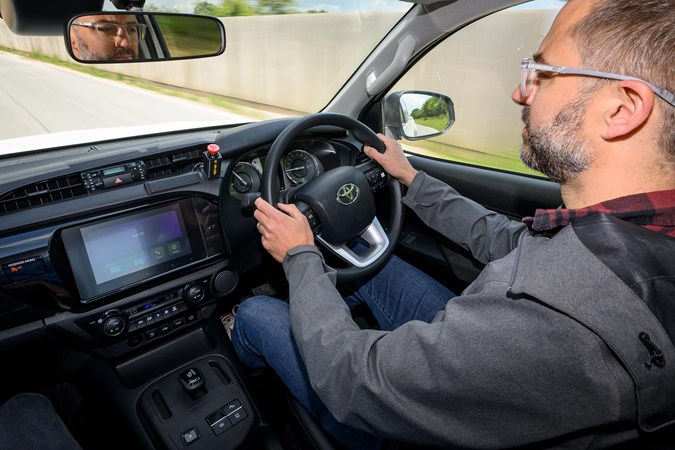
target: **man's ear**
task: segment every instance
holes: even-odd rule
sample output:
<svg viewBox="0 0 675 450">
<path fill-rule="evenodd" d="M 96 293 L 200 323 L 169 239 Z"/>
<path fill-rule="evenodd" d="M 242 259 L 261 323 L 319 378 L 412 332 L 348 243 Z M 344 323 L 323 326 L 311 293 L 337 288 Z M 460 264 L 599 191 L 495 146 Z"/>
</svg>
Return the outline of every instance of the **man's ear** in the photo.
<svg viewBox="0 0 675 450">
<path fill-rule="evenodd" d="M 645 83 L 634 80 L 624 80 L 616 84 L 612 95 L 612 105 L 605 118 L 605 126 L 603 130 L 602 137 L 607 140 L 613 139 L 628 135 L 643 125 L 651 114 L 654 104 L 654 93 Z"/>
<path fill-rule="evenodd" d="M 80 56 L 78 41 L 73 30 L 71 30 L 70 35 L 70 42 L 72 50 L 75 56 L 79 58 Z"/>
</svg>

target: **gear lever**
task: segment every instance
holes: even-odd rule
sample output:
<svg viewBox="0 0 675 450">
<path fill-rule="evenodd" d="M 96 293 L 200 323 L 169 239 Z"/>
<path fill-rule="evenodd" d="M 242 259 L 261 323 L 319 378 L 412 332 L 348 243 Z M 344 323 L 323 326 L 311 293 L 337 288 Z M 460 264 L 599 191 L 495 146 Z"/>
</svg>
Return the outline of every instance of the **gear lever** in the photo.
<svg viewBox="0 0 675 450">
<path fill-rule="evenodd" d="M 199 369 L 195 367 L 191 367 L 181 373 L 179 379 L 182 388 L 194 399 L 201 397 L 202 395 L 206 393 L 205 382 L 204 377 Z"/>
</svg>

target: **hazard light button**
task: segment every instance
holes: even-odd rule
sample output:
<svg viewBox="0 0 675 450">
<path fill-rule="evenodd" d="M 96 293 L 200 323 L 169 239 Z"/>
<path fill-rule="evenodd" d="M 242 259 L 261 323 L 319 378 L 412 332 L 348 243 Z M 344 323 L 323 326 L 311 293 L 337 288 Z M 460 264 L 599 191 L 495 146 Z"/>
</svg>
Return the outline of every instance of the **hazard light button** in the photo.
<svg viewBox="0 0 675 450">
<path fill-rule="evenodd" d="M 133 181 L 131 173 L 126 173 L 118 175 L 107 177 L 103 179 L 104 184 L 105 188 L 108 188 L 129 183 Z"/>
</svg>

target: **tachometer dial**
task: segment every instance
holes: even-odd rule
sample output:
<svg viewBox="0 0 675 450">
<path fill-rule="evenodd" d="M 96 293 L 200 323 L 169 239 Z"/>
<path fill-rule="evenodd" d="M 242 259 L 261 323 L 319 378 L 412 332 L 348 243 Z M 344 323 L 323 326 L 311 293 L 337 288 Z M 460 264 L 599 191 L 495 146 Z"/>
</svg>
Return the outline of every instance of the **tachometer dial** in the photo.
<svg viewBox="0 0 675 450">
<path fill-rule="evenodd" d="M 240 162 L 234 165 L 230 179 L 230 196 L 240 199 L 243 194 L 258 192 L 260 191 L 261 181 L 261 175 L 257 168 L 251 164 L 246 162 Z"/>
<path fill-rule="evenodd" d="M 292 151 L 285 155 L 282 161 L 282 167 L 289 180 L 295 185 L 303 184 L 313 179 L 321 173 L 321 165 L 316 157 L 304 150 L 297 149 Z"/>
</svg>

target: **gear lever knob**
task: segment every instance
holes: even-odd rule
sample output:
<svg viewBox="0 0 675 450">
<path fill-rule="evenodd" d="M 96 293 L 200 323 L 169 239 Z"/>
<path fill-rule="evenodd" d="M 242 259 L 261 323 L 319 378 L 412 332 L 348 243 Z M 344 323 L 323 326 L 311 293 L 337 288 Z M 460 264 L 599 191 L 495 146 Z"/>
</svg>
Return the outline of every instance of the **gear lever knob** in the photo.
<svg viewBox="0 0 675 450">
<path fill-rule="evenodd" d="M 179 379 L 181 386 L 191 397 L 196 398 L 202 395 L 206 392 L 204 378 L 200 370 L 195 367 L 191 367 L 181 373 Z"/>
</svg>

